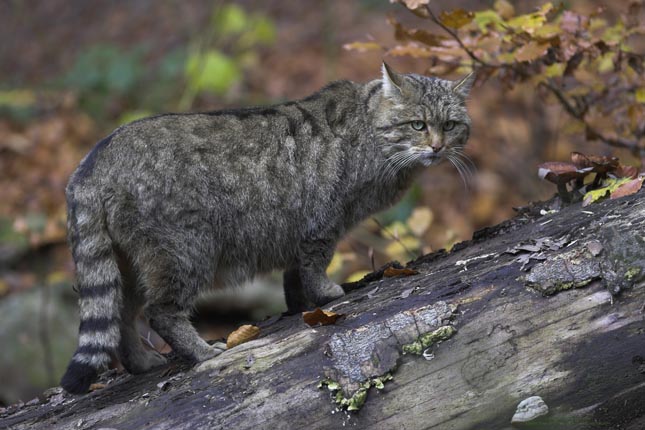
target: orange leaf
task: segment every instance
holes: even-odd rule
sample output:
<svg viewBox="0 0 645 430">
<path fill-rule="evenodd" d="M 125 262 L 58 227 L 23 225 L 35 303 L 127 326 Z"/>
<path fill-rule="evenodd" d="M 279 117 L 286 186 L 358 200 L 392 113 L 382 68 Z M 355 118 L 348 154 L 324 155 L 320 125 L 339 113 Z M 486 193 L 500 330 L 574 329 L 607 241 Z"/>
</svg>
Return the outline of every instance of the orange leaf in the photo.
<svg viewBox="0 0 645 430">
<path fill-rule="evenodd" d="M 304 322 L 311 326 L 322 325 L 330 325 L 335 323 L 343 315 L 339 314 L 329 311 L 324 311 L 317 307 L 315 310 L 302 313 Z"/>
<path fill-rule="evenodd" d="M 619 187 L 614 191 L 610 194 L 610 199 L 615 199 L 626 196 L 631 195 L 639 191 L 645 178 L 645 177 L 640 177 L 627 182 Z"/>
<path fill-rule="evenodd" d="M 226 344 L 228 350 L 229 349 L 241 344 L 257 338 L 261 330 L 257 327 L 252 325 L 243 325 L 228 335 Z"/>
<path fill-rule="evenodd" d="M 384 271 L 383 275 L 386 277 L 406 276 L 410 276 L 418 274 L 419 272 L 415 270 L 406 268 L 400 269 L 395 268 L 393 267 L 389 267 Z"/>
<path fill-rule="evenodd" d="M 106 387 L 106 384 L 100 383 L 92 383 L 89 388 L 90 393 L 91 392 L 102 389 Z"/>
</svg>

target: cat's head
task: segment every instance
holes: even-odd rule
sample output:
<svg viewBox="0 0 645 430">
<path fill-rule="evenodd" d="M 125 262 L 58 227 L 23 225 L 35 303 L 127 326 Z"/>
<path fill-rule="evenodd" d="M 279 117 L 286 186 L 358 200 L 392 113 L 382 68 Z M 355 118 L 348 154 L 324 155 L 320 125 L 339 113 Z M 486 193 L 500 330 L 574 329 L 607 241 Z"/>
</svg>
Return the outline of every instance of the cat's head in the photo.
<svg viewBox="0 0 645 430">
<path fill-rule="evenodd" d="M 458 81 L 452 81 L 412 74 L 398 74 L 383 62 L 382 73 L 382 98 L 375 111 L 375 119 L 374 128 L 380 145 L 391 166 L 395 166 L 397 172 L 409 167 L 428 166 L 448 158 L 460 171 L 469 160 L 464 157 L 463 150 L 470 133 L 470 119 L 466 110 L 466 100 L 475 77 L 473 73 Z"/>
</svg>

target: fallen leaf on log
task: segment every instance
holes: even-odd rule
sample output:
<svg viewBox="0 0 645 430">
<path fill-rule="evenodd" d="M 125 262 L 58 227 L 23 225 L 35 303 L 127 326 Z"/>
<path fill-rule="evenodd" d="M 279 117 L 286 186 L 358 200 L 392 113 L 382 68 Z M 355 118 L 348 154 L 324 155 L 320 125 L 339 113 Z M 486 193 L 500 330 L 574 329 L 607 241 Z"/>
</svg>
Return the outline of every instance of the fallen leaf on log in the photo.
<svg viewBox="0 0 645 430">
<path fill-rule="evenodd" d="M 311 326 L 322 325 L 329 325 L 333 324 L 343 315 L 339 314 L 329 311 L 324 311 L 317 307 L 314 311 L 303 312 L 303 318 L 304 322 Z"/>
<path fill-rule="evenodd" d="M 89 390 L 91 392 L 102 389 L 106 387 L 106 384 L 100 383 L 94 383 L 90 385 Z"/>
<path fill-rule="evenodd" d="M 231 333 L 229 335 L 226 342 L 227 349 L 230 349 L 236 346 L 254 339 L 258 337 L 260 330 L 258 327 L 251 325 L 243 325 Z"/>
<path fill-rule="evenodd" d="M 410 276 L 415 275 L 419 273 L 418 271 L 412 269 L 404 268 L 400 269 L 392 267 L 388 267 L 384 272 L 383 275 L 386 277 L 406 276 Z"/>
</svg>

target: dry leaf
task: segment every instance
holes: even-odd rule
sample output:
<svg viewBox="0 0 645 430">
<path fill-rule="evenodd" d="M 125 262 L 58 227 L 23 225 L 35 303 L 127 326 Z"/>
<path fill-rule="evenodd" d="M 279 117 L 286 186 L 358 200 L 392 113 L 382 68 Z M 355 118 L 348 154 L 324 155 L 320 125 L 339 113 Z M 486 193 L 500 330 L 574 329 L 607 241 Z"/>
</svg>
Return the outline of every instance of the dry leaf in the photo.
<svg viewBox="0 0 645 430">
<path fill-rule="evenodd" d="M 243 325 L 231 333 L 229 335 L 226 342 L 227 350 L 241 344 L 257 338 L 261 330 L 257 327 L 252 325 Z"/>
<path fill-rule="evenodd" d="M 516 60 L 521 62 L 526 61 L 531 61 L 536 59 L 542 56 L 547 52 L 547 48 L 549 47 L 549 43 L 540 43 L 533 41 L 529 42 L 516 51 L 515 58 Z"/>
<path fill-rule="evenodd" d="M 419 272 L 415 270 L 406 268 L 400 269 L 398 269 L 393 267 L 389 267 L 383 273 L 384 277 L 408 276 L 410 276 L 418 274 Z"/>
<path fill-rule="evenodd" d="M 382 46 L 377 43 L 373 42 L 353 42 L 342 45 L 345 50 L 353 50 L 362 53 L 369 51 L 376 50 L 381 50 Z"/>
<path fill-rule="evenodd" d="M 338 314 L 330 311 L 325 311 L 317 307 L 315 310 L 302 313 L 304 322 L 311 326 L 322 325 L 330 325 L 335 323 L 339 318 L 343 316 L 342 314 Z"/>
<path fill-rule="evenodd" d="M 641 189 L 642 184 L 645 177 L 641 177 L 634 179 L 625 183 L 621 185 L 615 190 L 610 194 L 610 199 L 615 199 L 626 196 L 631 195 L 637 192 Z"/>
<path fill-rule="evenodd" d="M 463 9 L 460 8 L 453 11 L 447 12 L 442 12 L 440 18 L 441 22 L 448 27 L 458 29 L 471 22 L 474 18 L 474 14 Z"/>
<path fill-rule="evenodd" d="M 91 392 L 102 389 L 106 387 L 106 384 L 100 383 L 94 383 L 90 385 L 89 390 Z"/>
<path fill-rule="evenodd" d="M 497 0 L 494 4 L 494 8 L 502 18 L 507 19 L 512 18 L 515 14 L 515 9 L 513 5 L 509 1 L 505 0 Z"/>
<path fill-rule="evenodd" d="M 579 170 L 573 163 L 559 162 L 548 162 L 538 165 L 538 174 L 540 178 L 556 184 L 566 183 L 572 180 L 584 177 L 590 171 Z"/>
</svg>

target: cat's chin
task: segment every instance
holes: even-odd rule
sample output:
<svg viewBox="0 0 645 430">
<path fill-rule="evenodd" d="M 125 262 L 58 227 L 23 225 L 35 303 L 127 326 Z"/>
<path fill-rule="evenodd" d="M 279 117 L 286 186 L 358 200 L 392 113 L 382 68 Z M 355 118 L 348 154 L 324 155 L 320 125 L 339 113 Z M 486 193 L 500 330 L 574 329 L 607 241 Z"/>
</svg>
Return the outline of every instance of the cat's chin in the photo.
<svg viewBox="0 0 645 430">
<path fill-rule="evenodd" d="M 433 165 L 439 164 L 442 159 L 441 157 L 434 154 L 429 154 L 431 155 L 425 155 L 419 159 L 420 163 L 425 167 L 427 167 Z"/>
</svg>

